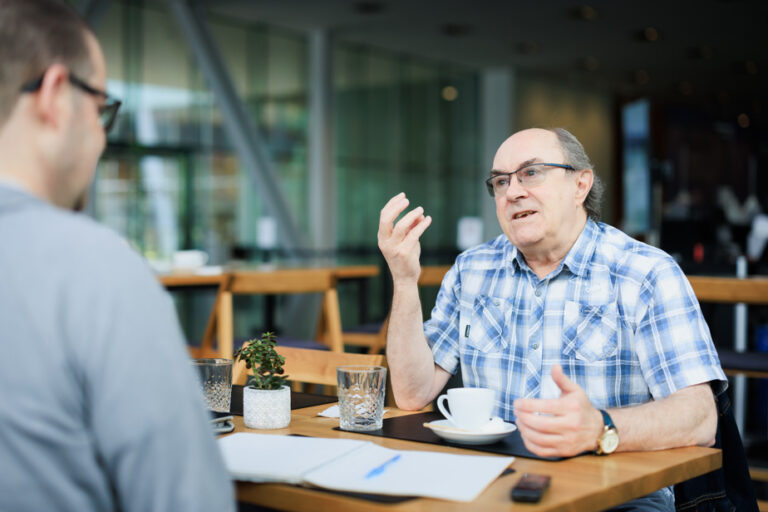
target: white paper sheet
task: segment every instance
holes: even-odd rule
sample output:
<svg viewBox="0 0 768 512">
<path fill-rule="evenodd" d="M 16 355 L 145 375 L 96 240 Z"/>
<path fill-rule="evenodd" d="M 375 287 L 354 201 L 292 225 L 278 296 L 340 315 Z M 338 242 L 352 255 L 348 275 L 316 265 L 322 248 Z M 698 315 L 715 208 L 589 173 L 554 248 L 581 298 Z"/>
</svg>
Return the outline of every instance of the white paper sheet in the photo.
<svg viewBox="0 0 768 512">
<path fill-rule="evenodd" d="M 306 474 L 304 480 L 320 487 L 346 491 L 405 496 L 423 496 L 465 502 L 472 501 L 513 462 L 514 457 L 476 456 L 420 451 L 391 450 L 368 442 L 364 447 L 353 451 Z M 366 479 L 370 471 L 388 461 L 399 452 L 400 459 L 388 465 L 382 473 Z"/>
<path fill-rule="evenodd" d="M 364 441 L 261 434 L 249 433 L 237 433 L 217 440 L 227 468 L 234 479 L 239 480 L 259 482 L 282 482 L 296 484 L 302 483 L 304 474 L 311 470 L 366 444 Z"/>
<path fill-rule="evenodd" d="M 313 438 L 240 433 L 218 440 L 227 466 L 235 479 L 253 481 L 276 481 L 290 483 L 306 483 L 329 489 L 391 495 L 431 497 L 464 502 L 472 501 L 514 461 L 512 457 L 461 455 L 421 451 L 392 450 L 369 442 L 353 440 Z M 367 477 L 372 469 L 380 466 L 399 454 L 399 459 L 389 463 L 381 473 Z"/>
</svg>

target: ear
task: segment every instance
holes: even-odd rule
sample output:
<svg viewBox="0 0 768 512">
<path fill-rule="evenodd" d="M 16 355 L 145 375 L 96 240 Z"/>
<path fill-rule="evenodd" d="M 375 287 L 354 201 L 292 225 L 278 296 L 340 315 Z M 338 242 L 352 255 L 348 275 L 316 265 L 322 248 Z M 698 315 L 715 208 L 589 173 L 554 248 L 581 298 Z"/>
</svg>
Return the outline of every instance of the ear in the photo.
<svg viewBox="0 0 768 512">
<path fill-rule="evenodd" d="M 62 121 L 63 108 L 69 104 L 64 102 L 64 95 L 66 92 L 68 84 L 68 70 L 63 64 L 52 64 L 44 74 L 42 83 L 40 88 L 33 96 L 33 104 L 34 112 L 40 122 L 50 127 L 57 128 L 61 125 Z"/>
<path fill-rule="evenodd" d="M 579 204 L 583 204 L 588 194 L 592 187 L 594 179 L 594 174 L 592 169 L 585 169 L 583 170 L 577 171 L 576 182 L 576 198 Z"/>
</svg>

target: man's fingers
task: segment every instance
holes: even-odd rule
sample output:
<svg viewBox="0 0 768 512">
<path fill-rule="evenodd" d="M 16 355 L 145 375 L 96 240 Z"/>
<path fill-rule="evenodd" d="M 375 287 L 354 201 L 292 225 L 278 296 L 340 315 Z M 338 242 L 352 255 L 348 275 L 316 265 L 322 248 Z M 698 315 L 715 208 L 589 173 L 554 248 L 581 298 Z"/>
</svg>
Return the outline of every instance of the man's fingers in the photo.
<svg viewBox="0 0 768 512">
<path fill-rule="evenodd" d="M 530 430 L 525 430 L 521 428 L 520 431 L 523 442 L 527 449 L 537 455 L 544 457 L 552 457 L 560 455 L 558 446 L 559 446 L 560 441 L 559 437 L 547 435 L 542 435 Z"/>
<path fill-rule="evenodd" d="M 516 413 L 521 412 L 561 415 L 563 412 L 563 403 L 558 399 L 516 399 L 513 404 Z"/>
<path fill-rule="evenodd" d="M 552 433 L 540 432 L 533 429 L 522 427 L 520 431 L 523 438 L 541 447 L 545 447 L 556 448 L 563 445 L 564 440 L 562 435 L 557 433 Z"/>
<path fill-rule="evenodd" d="M 426 216 L 417 221 L 408 233 L 406 237 L 406 243 L 416 243 L 424 232 L 431 224 L 432 220 L 432 216 Z"/>
<path fill-rule="evenodd" d="M 519 421 L 519 415 L 517 424 L 526 447 L 532 452 L 540 456 L 548 457 L 559 456 L 570 456 L 579 454 L 585 450 L 584 445 L 566 432 L 562 432 L 552 433 L 539 431 L 524 422 Z"/>
<path fill-rule="evenodd" d="M 581 387 L 576 383 L 568 378 L 564 373 L 560 364 L 554 364 L 551 369 L 551 376 L 554 382 L 560 389 L 563 393 L 567 393 L 581 391 Z"/>
<path fill-rule="evenodd" d="M 561 416 L 542 415 L 528 412 L 516 411 L 517 424 L 541 433 L 556 434 L 562 433 L 567 424 Z"/>
<path fill-rule="evenodd" d="M 379 235 L 382 236 L 390 236 L 393 230 L 393 222 L 402 211 L 408 206 L 409 202 L 402 191 L 401 193 L 391 198 L 382 209 L 380 214 Z"/>
<path fill-rule="evenodd" d="M 395 225 L 392 233 L 398 241 L 404 239 L 413 225 L 423 217 L 423 208 L 420 206 L 409 212 L 400 219 Z"/>
</svg>

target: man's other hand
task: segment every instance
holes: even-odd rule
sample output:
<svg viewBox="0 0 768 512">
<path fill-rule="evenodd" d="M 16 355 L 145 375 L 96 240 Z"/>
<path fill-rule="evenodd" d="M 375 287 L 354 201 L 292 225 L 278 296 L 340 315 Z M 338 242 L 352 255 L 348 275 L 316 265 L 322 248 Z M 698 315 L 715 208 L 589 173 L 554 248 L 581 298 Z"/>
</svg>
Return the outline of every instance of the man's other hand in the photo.
<svg viewBox="0 0 768 512">
<path fill-rule="evenodd" d="M 388 265 L 395 284 L 410 282 L 417 283 L 420 272 L 420 247 L 419 238 L 431 223 L 432 217 L 423 215 L 424 211 L 420 206 L 412 210 L 405 215 L 394 225 L 394 221 L 405 209 L 410 204 L 404 193 L 400 193 L 389 200 L 381 211 L 378 235 L 378 245 Z"/>
<path fill-rule="evenodd" d="M 591 404 L 584 391 L 580 386 L 566 377 L 560 365 L 553 365 L 551 372 L 552 379 L 562 392 L 558 399 L 518 399 L 513 402 L 518 427 L 525 445 L 532 452 L 540 456 L 551 457 L 576 455 L 585 451 L 594 451 L 597 446 L 597 440 L 603 429 L 603 419 L 599 411 Z"/>
</svg>

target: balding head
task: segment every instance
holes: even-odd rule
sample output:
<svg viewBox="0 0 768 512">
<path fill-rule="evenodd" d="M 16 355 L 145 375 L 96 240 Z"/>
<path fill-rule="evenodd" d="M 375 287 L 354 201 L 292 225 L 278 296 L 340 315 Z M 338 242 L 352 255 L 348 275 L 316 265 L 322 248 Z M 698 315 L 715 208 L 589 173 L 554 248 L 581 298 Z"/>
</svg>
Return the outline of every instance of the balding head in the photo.
<svg viewBox="0 0 768 512">
<path fill-rule="evenodd" d="M 494 162 L 494 169 L 517 169 L 521 165 L 515 166 L 515 162 L 521 164 L 532 158 L 547 154 L 551 156 L 553 162 L 565 163 L 577 170 L 591 169 L 594 175 L 592 186 L 584 202 L 584 207 L 589 217 L 596 221 L 600 221 L 601 204 L 604 187 L 602 182 L 594 172 L 594 167 L 579 140 L 567 130 L 563 128 L 546 129 L 538 128 L 531 128 L 517 132 L 504 141 L 498 150 Z"/>
</svg>

